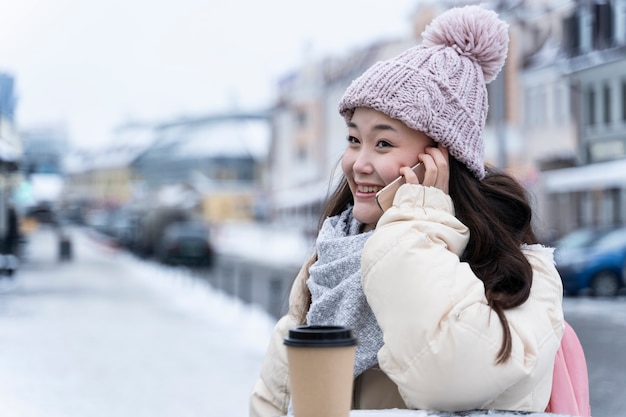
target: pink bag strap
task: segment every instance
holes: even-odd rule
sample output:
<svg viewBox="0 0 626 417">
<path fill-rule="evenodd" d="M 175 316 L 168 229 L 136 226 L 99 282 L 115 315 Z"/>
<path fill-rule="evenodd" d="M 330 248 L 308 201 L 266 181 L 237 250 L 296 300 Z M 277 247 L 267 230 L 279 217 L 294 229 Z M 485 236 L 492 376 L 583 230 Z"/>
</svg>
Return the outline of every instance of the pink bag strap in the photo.
<svg viewBox="0 0 626 417">
<path fill-rule="evenodd" d="M 546 412 L 584 417 L 591 417 L 587 366 L 583 348 L 574 330 L 568 323 L 564 322 L 564 332 L 560 347 L 556 355 L 553 376 L 553 382 L 551 395 Z"/>
</svg>

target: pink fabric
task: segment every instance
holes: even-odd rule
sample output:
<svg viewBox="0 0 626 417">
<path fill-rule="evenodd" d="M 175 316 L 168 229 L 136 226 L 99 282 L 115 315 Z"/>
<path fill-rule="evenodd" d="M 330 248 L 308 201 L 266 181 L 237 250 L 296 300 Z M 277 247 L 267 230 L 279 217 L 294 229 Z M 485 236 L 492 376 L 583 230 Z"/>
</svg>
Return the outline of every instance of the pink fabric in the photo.
<svg viewBox="0 0 626 417">
<path fill-rule="evenodd" d="M 587 367 L 583 349 L 575 332 L 569 324 L 565 321 L 565 328 L 560 348 L 557 353 L 555 363 L 553 377 L 553 383 L 551 397 L 546 412 L 574 416 L 591 417 Z"/>
</svg>

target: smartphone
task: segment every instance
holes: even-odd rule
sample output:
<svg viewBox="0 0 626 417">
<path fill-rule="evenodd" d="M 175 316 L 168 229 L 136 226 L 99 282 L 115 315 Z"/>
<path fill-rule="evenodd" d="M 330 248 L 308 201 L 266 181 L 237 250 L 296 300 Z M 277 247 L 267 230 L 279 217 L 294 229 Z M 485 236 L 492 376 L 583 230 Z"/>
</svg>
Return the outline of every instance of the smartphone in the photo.
<svg viewBox="0 0 626 417">
<path fill-rule="evenodd" d="M 375 198 L 378 205 L 383 212 L 387 210 L 392 205 L 395 194 L 399 187 L 405 183 L 405 180 L 403 176 L 399 176 L 399 177 L 387 185 L 382 189 L 376 193 Z M 424 165 L 420 162 L 412 167 L 413 172 L 417 175 L 419 182 L 422 183 L 424 179 L 425 171 Z"/>
</svg>

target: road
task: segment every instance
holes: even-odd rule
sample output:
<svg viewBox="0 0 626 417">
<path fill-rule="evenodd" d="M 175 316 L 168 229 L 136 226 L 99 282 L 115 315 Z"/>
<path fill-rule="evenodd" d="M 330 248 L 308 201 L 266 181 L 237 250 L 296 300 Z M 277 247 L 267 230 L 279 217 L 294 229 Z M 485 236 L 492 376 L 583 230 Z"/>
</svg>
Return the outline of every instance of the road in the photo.
<svg viewBox="0 0 626 417">
<path fill-rule="evenodd" d="M 626 296 L 615 299 L 569 298 L 564 299 L 564 307 L 566 320 L 570 323 L 577 333 L 583 347 L 587 361 L 590 387 L 591 410 L 594 417 L 621 417 L 626 416 L 626 397 L 624 393 L 626 389 Z"/>
<path fill-rule="evenodd" d="M 73 232 L 74 258 L 70 263 L 58 261 L 55 235 L 44 229 L 32 240 L 26 261 L 13 279 L 0 278 L 0 415 L 4 417 L 75 417 L 246 416 L 249 391 L 256 379 L 274 319 L 265 313 L 215 291 L 203 280 L 182 271 L 139 260 L 96 241 L 79 231 Z M 579 335 L 587 356 L 593 417 L 626 416 L 626 303 L 626 296 L 615 299 L 565 298 L 564 305 L 566 318 Z"/>
</svg>

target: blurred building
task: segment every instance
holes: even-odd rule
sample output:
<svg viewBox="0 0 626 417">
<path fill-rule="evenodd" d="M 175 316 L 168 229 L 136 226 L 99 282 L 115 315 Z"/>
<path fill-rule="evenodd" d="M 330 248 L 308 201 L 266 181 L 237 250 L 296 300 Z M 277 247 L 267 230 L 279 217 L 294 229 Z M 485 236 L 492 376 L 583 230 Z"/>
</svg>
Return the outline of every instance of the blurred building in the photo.
<svg viewBox="0 0 626 417">
<path fill-rule="evenodd" d="M 268 115 L 261 113 L 248 114 L 236 113 L 179 121 L 160 125 L 155 129 L 154 143 L 133 162 L 133 169 L 141 180 L 143 190 L 157 190 L 176 185 L 183 184 L 198 196 L 198 209 L 204 219 L 210 222 L 217 222 L 227 220 L 251 220 L 261 216 L 260 198 L 264 184 L 263 176 L 271 134 L 271 127 Z"/>
<path fill-rule="evenodd" d="M 229 220 L 252 220 L 262 215 L 263 168 L 266 163 L 271 131 L 268 115 L 261 112 L 248 114 L 238 113 L 216 115 L 150 124 L 130 124 L 116 129 L 110 144 L 105 149 L 75 152 L 67 160 L 68 195 L 72 201 L 71 205 L 91 209 L 117 210 L 126 209 L 136 212 L 144 212 L 161 207 L 175 207 L 196 213 L 206 222 L 217 222 Z"/>
<path fill-rule="evenodd" d="M 626 224 L 626 0 L 608 0 L 604 1 L 554 1 L 551 15 L 555 24 L 546 47 L 541 53 L 549 52 L 549 56 L 540 59 L 540 53 L 532 58 L 543 62 L 544 82 L 539 82 L 532 91 L 545 99 L 536 99 L 527 105 L 539 118 L 541 114 L 562 122 L 562 134 L 573 138 L 573 153 L 568 148 L 560 160 L 544 161 L 540 185 L 544 198 L 542 211 L 546 226 L 557 236 L 582 226 L 617 225 Z M 542 142 L 547 145 L 557 140 L 559 132 L 551 130 L 551 137 L 544 134 Z M 536 66 L 532 70 L 527 68 L 527 73 L 539 71 Z"/>
<path fill-rule="evenodd" d="M 138 174 L 133 169 L 133 162 L 150 147 L 154 139 L 154 126 L 149 124 L 129 124 L 115 128 L 111 145 L 100 149 L 73 149 L 64 160 L 64 168 L 66 176 L 66 187 L 65 202 L 66 210 L 74 212 L 73 216 L 78 220 L 82 216 L 80 212 L 93 207 L 118 207 L 128 202 L 132 197 L 140 181 Z"/>
<path fill-rule="evenodd" d="M 15 236 L 17 232 L 17 215 L 13 200 L 13 194 L 20 181 L 19 166 L 22 156 L 22 144 L 15 125 L 15 113 L 17 102 L 15 91 L 15 84 L 13 76 L 0 72 L 0 254 L 13 253 Z"/>
<path fill-rule="evenodd" d="M 2 171 L 11 170 L 16 163 L 22 158 L 22 144 L 17 131 L 15 123 L 15 112 L 17 103 L 17 99 L 15 93 L 15 84 L 13 76 L 0 72 L 0 160 L 3 164 Z"/>
<path fill-rule="evenodd" d="M 69 141 L 65 129 L 61 126 L 43 126 L 41 127 L 20 129 L 20 135 L 23 146 L 23 155 L 20 166 L 22 180 L 16 194 L 16 201 L 25 215 L 31 215 L 41 221 L 51 221 L 56 214 L 62 198 L 64 183 L 63 160 L 69 149 Z"/>
</svg>

